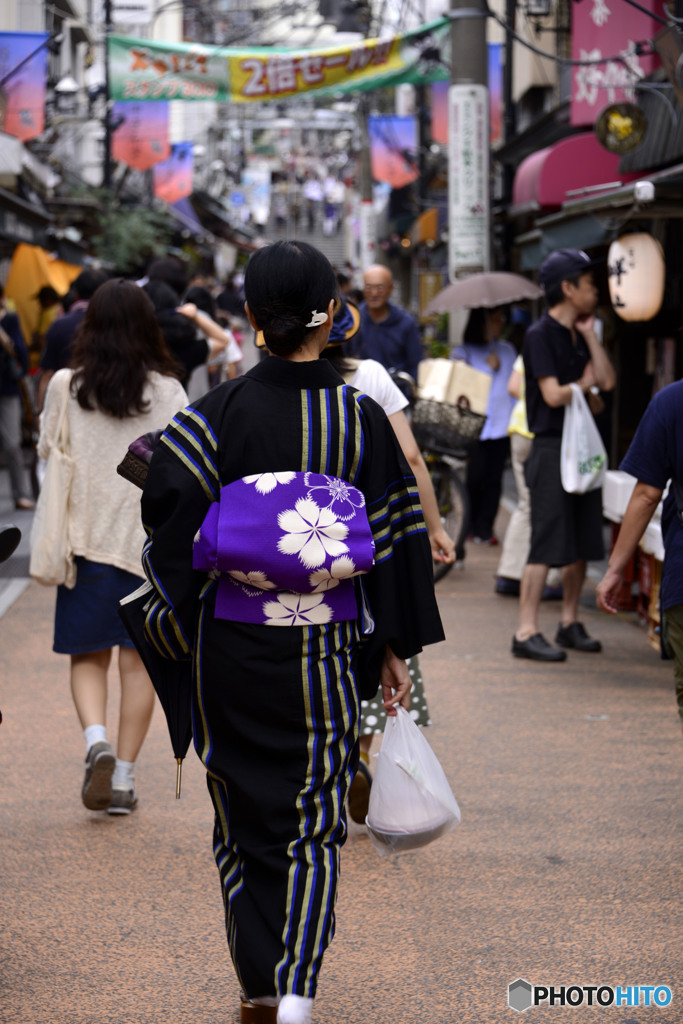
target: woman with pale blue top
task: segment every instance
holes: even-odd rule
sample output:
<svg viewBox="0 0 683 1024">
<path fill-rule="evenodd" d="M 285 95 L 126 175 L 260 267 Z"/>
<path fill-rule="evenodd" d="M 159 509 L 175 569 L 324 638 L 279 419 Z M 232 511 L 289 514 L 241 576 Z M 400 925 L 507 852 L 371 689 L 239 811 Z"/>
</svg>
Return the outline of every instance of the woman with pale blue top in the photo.
<svg viewBox="0 0 683 1024">
<path fill-rule="evenodd" d="M 453 351 L 453 358 L 463 360 L 475 369 L 485 372 L 492 378 L 486 413 L 487 417 L 480 437 L 469 458 L 467 470 L 467 486 L 470 503 L 470 528 L 468 533 L 477 543 L 498 544 L 493 529 L 500 498 L 503 472 L 509 452 L 508 426 L 514 402 L 507 390 L 507 384 L 517 352 L 510 343 L 500 339 L 504 318 L 501 310 L 472 309 L 464 333 L 463 344 Z M 464 553 L 459 551 L 458 558 L 462 558 Z"/>
</svg>

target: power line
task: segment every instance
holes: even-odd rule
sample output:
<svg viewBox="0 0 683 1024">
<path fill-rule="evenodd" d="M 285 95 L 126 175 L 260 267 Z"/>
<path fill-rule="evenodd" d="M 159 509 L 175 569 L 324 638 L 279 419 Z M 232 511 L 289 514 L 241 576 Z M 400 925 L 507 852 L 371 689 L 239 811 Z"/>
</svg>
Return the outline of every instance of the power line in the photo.
<svg viewBox="0 0 683 1024">
<path fill-rule="evenodd" d="M 559 64 L 573 66 L 591 66 L 614 62 L 624 64 L 628 70 L 633 71 L 623 53 L 617 55 L 594 58 L 582 59 L 565 58 L 541 49 L 522 37 L 512 29 L 504 19 L 488 8 L 482 16 L 488 16 L 492 18 L 505 30 L 508 35 L 523 46 L 542 57 L 554 61 Z M 637 55 L 649 55 L 652 51 L 645 51 L 640 48 L 650 44 L 650 40 L 636 42 L 635 46 Z M 448 17 L 452 18 L 458 12 L 451 12 Z"/>
</svg>

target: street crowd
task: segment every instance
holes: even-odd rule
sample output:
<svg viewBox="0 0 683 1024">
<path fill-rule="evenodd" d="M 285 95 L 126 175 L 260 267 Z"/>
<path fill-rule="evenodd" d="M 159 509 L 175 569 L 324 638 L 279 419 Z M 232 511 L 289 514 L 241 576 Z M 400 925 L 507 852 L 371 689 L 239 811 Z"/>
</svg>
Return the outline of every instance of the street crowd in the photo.
<svg viewBox="0 0 683 1024">
<path fill-rule="evenodd" d="M 34 338 L 24 339 L 10 299 L 2 295 L 0 433 L 15 505 L 65 528 L 64 573 L 56 589 L 53 650 L 69 657 L 71 693 L 84 741 L 83 805 L 91 812 L 125 816 L 138 809 L 135 769 L 160 687 L 149 665 L 172 666 L 187 689 L 195 750 L 205 767 L 214 818 L 214 849 L 222 890 L 228 942 L 242 992 L 240 1015 L 245 1024 L 309 1024 L 322 960 L 334 931 L 334 903 L 347 816 L 365 823 L 373 781 L 368 754 L 373 737 L 404 707 L 420 727 L 431 722 L 418 659 L 423 648 L 444 638 L 432 580 L 434 562 L 463 567 L 466 553 L 445 530 L 426 463 L 410 426 L 410 401 L 394 382 L 397 371 L 417 380 L 425 354 L 418 325 L 396 302 L 389 267 L 335 268 L 313 245 L 281 239 L 260 249 L 221 286 L 171 257 L 154 260 L 138 282 L 84 269 L 66 296 L 40 289 L 41 320 Z M 602 652 L 578 617 L 587 564 L 604 558 L 601 488 L 570 492 L 562 481 L 564 412 L 581 396 L 593 403 L 613 391 L 616 375 L 596 327 L 596 266 L 584 252 L 568 248 L 550 254 L 539 270 L 546 308 L 534 323 L 524 307 L 471 309 L 461 343 L 451 355 L 491 378 L 485 424 L 465 469 L 470 508 L 468 543 L 497 545 L 494 529 L 505 468 L 511 458 L 519 500 L 503 541 L 494 591 L 519 600 L 518 627 L 510 642 L 510 656 L 552 664 Z M 670 480 L 683 482 L 681 382 L 654 396 L 622 465 L 638 481 L 596 598 L 601 610 L 612 613 L 626 566 Z M 683 490 L 675 485 L 664 504 L 663 646 L 673 661 L 678 707 L 683 721 Z M 309 177 L 293 193 L 284 187 L 274 201 L 276 235 L 290 222 L 322 220 L 325 233 L 338 229 L 339 181 Z M 107 733 L 107 682 L 115 660 L 122 694 L 116 744 Z M 40 418 L 35 472 L 28 474 L 21 445 L 25 416 Z M 119 605 L 142 587 L 140 633 L 133 638 L 119 615 Z M 539 630 L 539 608 L 546 599 L 558 599 L 559 620 L 553 644 Z M 128 452 L 140 462 L 142 493 L 118 469 Z M 69 482 L 55 485 L 56 452 L 72 461 Z M 245 371 L 245 349 L 254 339 L 261 356 Z"/>
</svg>

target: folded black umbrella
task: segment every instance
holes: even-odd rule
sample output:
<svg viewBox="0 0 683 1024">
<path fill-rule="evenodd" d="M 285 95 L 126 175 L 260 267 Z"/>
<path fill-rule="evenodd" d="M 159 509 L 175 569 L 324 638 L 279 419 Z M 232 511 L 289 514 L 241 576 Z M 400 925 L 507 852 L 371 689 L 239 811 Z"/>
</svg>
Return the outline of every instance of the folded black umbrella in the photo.
<svg viewBox="0 0 683 1024">
<path fill-rule="evenodd" d="M 182 762 L 187 753 L 192 737 L 191 705 L 192 661 L 180 662 L 162 657 L 146 636 L 144 627 L 146 614 L 150 603 L 156 596 L 150 583 L 147 581 L 120 602 L 119 615 L 146 668 L 165 714 L 173 750 L 177 763 L 176 786 L 176 798 L 180 797 L 181 774 Z"/>
</svg>

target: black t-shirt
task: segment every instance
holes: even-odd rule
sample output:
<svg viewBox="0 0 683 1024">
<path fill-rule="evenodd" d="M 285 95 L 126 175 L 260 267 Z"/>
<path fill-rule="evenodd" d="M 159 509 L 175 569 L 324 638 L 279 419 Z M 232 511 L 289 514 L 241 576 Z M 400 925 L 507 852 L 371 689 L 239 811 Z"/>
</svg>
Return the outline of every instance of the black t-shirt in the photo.
<svg viewBox="0 0 683 1024">
<path fill-rule="evenodd" d="M 578 381 L 591 357 L 583 336 L 577 330 L 572 338 L 572 332 L 552 317 L 547 312 L 527 329 L 524 339 L 522 352 L 525 370 L 526 404 L 529 430 L 537 436 L 554 436 L 561 437 L 564 420 L 564 405 L 553 409 L 544 401 L 538 383 L 538 378 L 555 377 L 562 386 Z"/>
<path fill-rule="evenodd" d="M 54 320 L 47 332 L 46 337 L 45 348 L 40 360 L 40 368 L 44 370 L 55 371 L 68 367 L 72 352 L 72 342 L 78 328 L 84 319 L 85 307 L 81 307 Z"/>
</svg>

